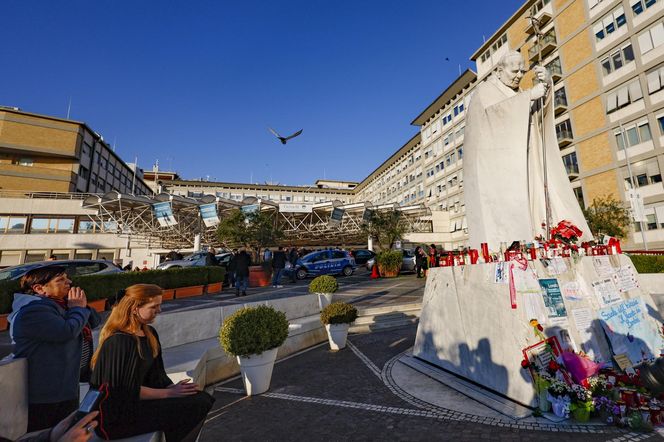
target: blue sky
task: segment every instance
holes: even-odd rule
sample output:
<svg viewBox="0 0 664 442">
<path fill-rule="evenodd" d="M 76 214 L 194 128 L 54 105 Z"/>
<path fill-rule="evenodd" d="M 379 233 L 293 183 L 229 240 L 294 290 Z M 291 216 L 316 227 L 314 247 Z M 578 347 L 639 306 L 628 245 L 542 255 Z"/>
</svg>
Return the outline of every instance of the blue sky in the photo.
<svg viewBox="0 0 664 442">
<path fill-rule="evenodd" d="M 172 167 L 186 179 L 205 178 L 235 182 L 276 182 L 293 185 L 308 185 L 320 178 L 360 181 L 418 131 L 409 123 L 457 77 L 460 69 L 475 68 L 468 58 L 522 4 L 524 0 L 410 1 L 325 1 L 319 0 L 267 1 L 66 0 L 62 1 L 4 0 L 2 18 L 4 41 L 0 52 L 3 62 L 0 104 L 20 107 L 24 111 L 64 117 L 71 98 L 71 118 L 85 122 L 116 146 L 116 152 L 127 162 L 138 156 L 140 166 L 149 169 L 158 158 L 162 169 Z M 304 128 L 303 134 L 283 147 L 266 129 L 269 125 L 284 135 Z"/>
</svg>

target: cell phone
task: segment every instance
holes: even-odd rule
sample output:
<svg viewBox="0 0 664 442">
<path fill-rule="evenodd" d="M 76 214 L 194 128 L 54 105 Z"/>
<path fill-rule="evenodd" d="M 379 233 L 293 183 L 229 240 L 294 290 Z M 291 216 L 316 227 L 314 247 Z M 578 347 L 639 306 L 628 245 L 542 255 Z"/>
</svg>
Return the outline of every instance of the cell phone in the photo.
<svg viewBox="0 0 664 442">
<path fill-rule="evenodd" d="M 98 409 L 99 403 L 102 397 L 102 393 L 99 391 L 94 389 L 90 389 L 86 394 L 82 402 L 81 402 L 72 422 L 72 426 L 74 425 L 89 413 Z"/>
</svg>

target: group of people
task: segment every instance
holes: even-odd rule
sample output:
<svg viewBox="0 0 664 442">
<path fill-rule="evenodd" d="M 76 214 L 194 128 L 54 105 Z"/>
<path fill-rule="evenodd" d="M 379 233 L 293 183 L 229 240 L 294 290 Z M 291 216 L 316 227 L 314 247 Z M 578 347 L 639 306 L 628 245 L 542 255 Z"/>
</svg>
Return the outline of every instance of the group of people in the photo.
<svg viewBox="0 0 664 442">
<path fill-rule="evenodd" d="M 72 286 L 63 266 L 49 266 L 31 270 L 20 279 L 20 293 L 14 294 L 13 311 L 9 318 L 14 358 L 28 358 L 28 434 L 25 440 L 89 440 L 95 432 L 104 439 L 124 438 L 155 431 L 164 431 L 167 441 L 192 441 L 196 439 L 214 399 L 189 380 L 173 383 L 165 372 L 159 335 L 151 325 L 161 310 L 162 288 L 151 284 L 135 284 L 118 293 L 110 316 L 101 330 L 98 349 L 93 348 L 92 330 L 102 322 L 99 315 L 87 305 L 87 294 L 80 288 Z M 89 382 L 90 388 L 102 392 L 98 411 L 94 411 L 76 424 L 72 421 L 79 404 L 79 382 Z"/>
<path fill-rule="evenodd" d="M 440 252 L 436 247 L 436 245 L 432 243 L 427 250 L 421 246 L 417 246 L 415 250 L 416 270 L 417 278 L 427 277 L 428 268 L 437 267 L 439 264 L 439 256 L 445 251 L 441 248 Z"/>
</svg>

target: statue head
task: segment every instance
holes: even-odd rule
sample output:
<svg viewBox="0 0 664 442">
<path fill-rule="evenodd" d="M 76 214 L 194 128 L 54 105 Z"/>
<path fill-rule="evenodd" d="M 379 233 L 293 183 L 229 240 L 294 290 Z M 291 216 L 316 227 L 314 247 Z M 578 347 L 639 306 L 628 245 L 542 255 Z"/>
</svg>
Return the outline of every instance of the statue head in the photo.
<svg viewBox="0 0 664 442">
<path fill-rule="evenodd" d="M 519 89 L 519 84 L 525 72 L 525 63 L 520 53 L 516 51 L 510 51 L 503 56 L 502 56 L 497 65 L 497 76 L 504 84 L 514 90 Z"/>
</svg>

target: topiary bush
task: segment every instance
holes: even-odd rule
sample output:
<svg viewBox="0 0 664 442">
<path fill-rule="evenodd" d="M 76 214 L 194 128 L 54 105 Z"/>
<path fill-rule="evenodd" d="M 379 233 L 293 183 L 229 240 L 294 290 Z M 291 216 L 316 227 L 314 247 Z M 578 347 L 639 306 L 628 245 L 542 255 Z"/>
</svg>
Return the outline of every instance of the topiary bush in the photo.
<svg viewBox="0 0 664 442">
<path fill-rule="evenodd" d="M 403 261 L 403 252 L 400 250 L 388 250 L 380 252 L 376 256 L 376 262 L 379 266 L 379 270 L 390 272 L 396 272 L 400 271 Z"/>
<path fill-rule="evenodd" d="M 254 354 L 259 354 L 265 351 L 281 346 L 287 338 L 289 323 L 284 313 L 276 310 L 272 307 L 264 306 L 250 307 L 239 309 L 225 320 L 220 329 L 219 340 L 222 347 L 227 353 L 236 356 L 248 356 Z"/>
<path fill-rule="evenodd" d="M 664 272 L 664 256 L 652 255 L 628 255 L 638 273 L 660 273 Z"/>
<path fill-rule="evenodd" d="M 320 315 L 321 320 L 324 325 L 333 324 L 349 324 L 353 322 L 357 319 L 358 315 L 357 309 L 353 306 L 347 303 L 341 302 L 335 302 L 323 308 Z"/>
<path fill-rule="evenodd" d="M 338 284 L 336 278 L 328 275 L 323 275 L 317 277 L 313 279 L 309 286 L 309 293 L 335 293 L 338 289 Z"/>
</svg>

